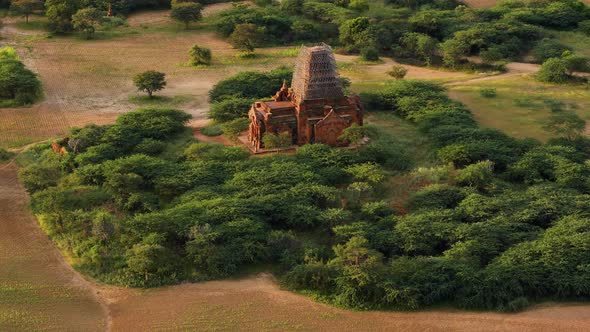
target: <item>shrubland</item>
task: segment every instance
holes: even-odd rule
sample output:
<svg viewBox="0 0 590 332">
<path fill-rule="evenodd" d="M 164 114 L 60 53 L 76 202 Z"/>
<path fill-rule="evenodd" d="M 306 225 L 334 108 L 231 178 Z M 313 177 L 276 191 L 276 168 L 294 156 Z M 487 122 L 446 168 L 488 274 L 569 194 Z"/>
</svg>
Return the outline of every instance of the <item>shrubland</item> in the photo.
<svg viewBox="0 0 590 332">
<path fill-rule="evenodd" d="M 0 107 L 5 106 L 18 106 L 33 103 L 42 97 L 42 86 L 36 74 L 27 68 L 20 60 L 15 50 L 10 47 L 0 48 Z"/>
<path fill-rule="evenodd" d="M 114 125 L 73 128 L 65 145 L 67 153 L 61 157 L 44 144 L 24 152 L 31 163 L 22 169 L 19 176 L 32 197 L 31 206 L 46 233 L 73 259 L 77 268 L 102 281 L 127 286 L 144 287 L 229 277 L 249 268 L 271 269 L 284 286 L 336 305 L 360 309 L 414 309 L 443 304 L 464 308 L 514 311 L 545 299 L 587 299 L 590 255 L 590 197 L 590 141 L 581 136 L 577 119 L 555 119 L 556 138 L 544 144 L 530 139 L 515 139 L 493 129 L 480 128 L 467 108 L 447 97 L 442 86 L 422 81 L 402 80 L 389 82 L 382 91 L 363 94 L 363 101 L 371 112 L 389 113 L 410 123 L 433 142 L 438 162 L 430 168 L 415 168 L 406 146 L 391 140 L 377 128 L 369 126 L 364 133 L 371 138 L 368 144 L 348 150 L 316 144 L 305 145 L 292 154 L 275 154 L 253 159 L 243 147 L 228 147 L 195 141 L 185 126 L 190 116 L 174 109 L 142 109 L 121 115 Z M 409 175 L 421 178 L 420 186 L 410 195 L 403 210 L 392 208 L 385 195 L 391 175 Z M 275 91 L 239 76 L 247 89 L 231 89 L 232 84 L 221 82 L 210 94 L 212 101 L 264 97 Z"/>
</svg>

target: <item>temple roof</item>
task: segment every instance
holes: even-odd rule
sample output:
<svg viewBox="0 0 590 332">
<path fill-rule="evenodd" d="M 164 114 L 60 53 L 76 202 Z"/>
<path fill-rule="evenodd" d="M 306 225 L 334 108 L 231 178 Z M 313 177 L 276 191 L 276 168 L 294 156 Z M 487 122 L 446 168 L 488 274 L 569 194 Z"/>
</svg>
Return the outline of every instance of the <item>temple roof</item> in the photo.
<svg viewBox="0 0 590 332">
<path fill-rule="evenodd" d="M 302 47 L 296 62 L 292 83 L 292 88 L 295 95 L 299 101 L 315 99 L 336 99 L 344 97 L 342 86 L 337 70 L 334 56 L 331 47 L 323 43 L 312 47 Z"/>
</svg>

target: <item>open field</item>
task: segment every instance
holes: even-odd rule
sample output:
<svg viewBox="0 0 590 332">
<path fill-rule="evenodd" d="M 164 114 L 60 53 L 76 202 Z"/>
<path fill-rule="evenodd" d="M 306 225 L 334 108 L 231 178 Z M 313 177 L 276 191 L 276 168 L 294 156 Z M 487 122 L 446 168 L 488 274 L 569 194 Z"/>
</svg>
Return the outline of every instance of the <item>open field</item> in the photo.
<svg viewBox="0 0 590 332">
<path fill-rule="evenodd" d="M 590 90 L 584 86 L 560 86 L 538 82 L 529 76 L 518 75 L 491 80 L 471 81 L 460 84 L 449 86 L 449 93 L 451 97 L 462 102 L 468 106 L 474 114 L 477 121 L 483 126 L 500 129 L 510 135 L 521 138 L 531 137 L 543 140 L 550 138 L 551 134 L 542 128 L 550 115 L 550 110 L 546 103 L 553 100 L 564 103 L 566 108 L 575 110 L 579 116 L 588 121 L 590 120 Z M 485 98 L 479 95 L 482 88 L 496 88 L 497 96 L 493 98 Z"/>
<path fill-rule="evenodd" d="M 34 330 L 75 331 L 100 331 L 105 329 L 107 323 L 105 310 L 87 282 L 67 264 L 59 252 L 38 226 L 36 221 L 27 208 L 28 197 L 16 177 L 16 166 L 12 164 L 0 165 L 0 327 L 0 331 L 30 331 Z"/>
</svg>

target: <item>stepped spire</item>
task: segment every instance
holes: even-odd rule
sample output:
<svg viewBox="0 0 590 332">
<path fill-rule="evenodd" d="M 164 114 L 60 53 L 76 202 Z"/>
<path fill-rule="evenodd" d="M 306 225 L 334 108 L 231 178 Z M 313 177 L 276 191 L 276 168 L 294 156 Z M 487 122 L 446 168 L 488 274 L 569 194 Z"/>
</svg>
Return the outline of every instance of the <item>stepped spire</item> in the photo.
<svg viewBox="0 0 590 332">
<path fill-rule="evenodd" d="M 337 70 L 336 63 L 331 47 L 323 43 L 312 47 L 303 47 L 300 52 L 296 62 L 292 85 L 293 92 L 299 101 L 318 99 L 336 99 L 344 97 L 342 86 Z"/>
</svg>

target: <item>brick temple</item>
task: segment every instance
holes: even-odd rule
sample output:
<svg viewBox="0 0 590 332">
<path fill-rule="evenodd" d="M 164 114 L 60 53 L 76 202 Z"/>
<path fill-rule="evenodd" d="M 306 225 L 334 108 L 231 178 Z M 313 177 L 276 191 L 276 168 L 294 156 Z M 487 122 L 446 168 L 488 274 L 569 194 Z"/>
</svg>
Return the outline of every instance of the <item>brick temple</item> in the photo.
<svg viewBox="0 0 590 332">
<path fill-rule="evenodd" d="M 325 44 L 316 46 L 302 48 L 297 60 L 290 89 L 284 81 L 283 85 L 271 100 L 254 102 L 249 112 L 250 125 L 248 135 L 248 140 L 255 150 L 264 148 L 263 139 L 265 133 L 281 134 L 285 132 L 289 134 L 293 145 L 302 145 L 310 143 L 321 143 L 333 146 L 347 145 L 338 139 L 345 129 L 355 123 L 359 125 L 363 124 L 363 109 L 358 96 L 345 96 L 342 85 L 337 71 L 335 59 L 331 48 Z"/>
</svg>

